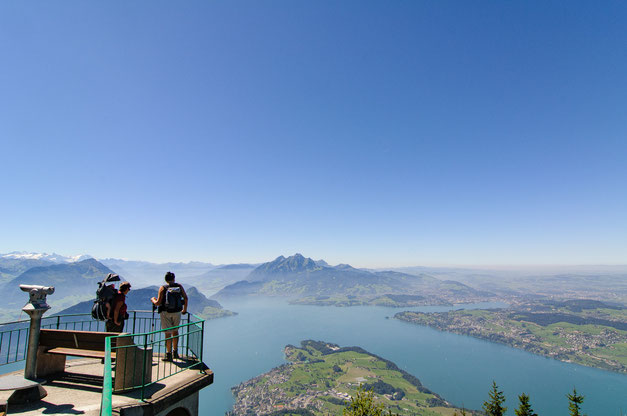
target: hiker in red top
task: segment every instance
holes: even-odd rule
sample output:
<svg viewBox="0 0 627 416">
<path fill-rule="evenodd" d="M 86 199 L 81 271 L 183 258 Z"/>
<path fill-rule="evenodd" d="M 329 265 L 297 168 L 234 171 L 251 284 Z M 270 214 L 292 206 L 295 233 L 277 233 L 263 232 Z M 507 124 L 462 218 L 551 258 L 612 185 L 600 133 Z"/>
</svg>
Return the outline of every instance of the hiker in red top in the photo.
<svg viewBox="0 0 627 416">
<path fill-rule="evenodd" d="M 123 332 L 124 322 L 128 317 L 127 310 L 127 306 L 125 302 L 126 296 L 130 290 L 131 286 L 129 282 L 123 282 L 120 286 L 117 294 L 116 294 L 111 302 L 111 310 L 109 319 L 106 322 L 106 332 L 115 332 L 119 333 Z"/>
</svg>

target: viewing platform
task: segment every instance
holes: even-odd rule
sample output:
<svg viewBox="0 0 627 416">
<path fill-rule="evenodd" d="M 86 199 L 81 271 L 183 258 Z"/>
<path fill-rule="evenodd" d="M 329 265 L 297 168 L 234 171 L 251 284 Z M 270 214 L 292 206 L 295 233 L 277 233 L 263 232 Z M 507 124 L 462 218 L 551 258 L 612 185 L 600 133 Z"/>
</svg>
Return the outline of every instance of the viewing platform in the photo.
<svg viewBox="0 0 627 416">
<path fill-rule="evenodd" d="M 125 416 L 197 416 L 199 391 L 213 382 L 213 373 L 202 361 L 204 320 L 193 314 L 183 315 L 180 326 L 161 330 L 159 315 L 149 311 L 130 311 L 122 334 L 104 332 L 104 322 L 93 319 L 90 314 L 55 315 L 28 320 L 0 324 L 0 371 L 6 371 L 0 377 L 0 414 L 32 416 L 46 414 L 100 416 L 116 415 Z M 179 357 L 166 361 L 166 343 L 177 343 Z"/>
<path fill-rule="evenodd" d="M 90 359 L 75 359 L 68 362 L 65 372 L 44 380 L 42 384 L 48 395 L 39 401 L 21 405 L 9 406 L 9 414 L 32 416 L 47 414 L 101 416 L 103 376 L 103 365 L 100 360 Z M 197 392 L 213 382 L 213 373 L 207 369 L 205 374 L 195 370 L 184 370 L 147 387 L 145 393 L 146 398 L 141 402 L 141 392 L 133 391 L 112 395 L 112 415 L 198 415 L 198 403 Z M 23 370 L 7 374 L 0 375 L 0 384 L 4 378 L 15 376 L 23 377 Z M 14 391 L 0 391 L 0 401 L 6 401 Z M 173 412 L 180 407 L 185 407 L 189 413 Z M 156 378 L 156 367 L 152 373 Z M 185 406 L 181 406 L 181 402 L 185 402 Z"/>
</svg>

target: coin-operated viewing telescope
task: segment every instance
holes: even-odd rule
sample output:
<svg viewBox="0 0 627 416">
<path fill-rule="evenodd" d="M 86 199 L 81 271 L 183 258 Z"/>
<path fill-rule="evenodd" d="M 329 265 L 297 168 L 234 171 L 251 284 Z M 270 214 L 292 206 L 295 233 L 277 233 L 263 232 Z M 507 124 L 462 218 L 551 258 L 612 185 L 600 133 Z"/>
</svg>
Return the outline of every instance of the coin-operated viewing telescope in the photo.
<svg viewBox="0 0 627 416">
<path fill-rule="evenodd" d="M 54 293 L 55 289 L 54 287 L 35 285 L 25 285 L 20 285 L 21 290 L 29 293 L 29 302 L 21 309 L 25 312 L 29 314 L 31 319 L 24 376 L 26 379 L 35 380 L 36 376 L 37 350 L 39 342 L 41 319 L 42 315 L 50 308 L 46 301 L 46 296 Z"/>
<path fill-rule="evenodd" d="M 50 287 L 37 285 L 20 285 L 20 289 L 25 292 L 29 292 L 29 301 L 32 307 L 28 309 L 50 309 L 46 302 L 46 296 L 54 293 L 55 289 L 54 287 Z"/>
</svg>

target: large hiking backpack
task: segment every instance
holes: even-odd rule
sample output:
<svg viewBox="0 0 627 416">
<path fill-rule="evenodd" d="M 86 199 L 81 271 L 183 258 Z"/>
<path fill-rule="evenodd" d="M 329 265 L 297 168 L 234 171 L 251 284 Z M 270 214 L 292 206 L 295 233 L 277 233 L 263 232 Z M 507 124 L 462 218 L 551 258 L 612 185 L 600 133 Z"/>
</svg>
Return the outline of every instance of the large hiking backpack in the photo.
<svg viewBox="0 0 627 416">
<path fill-rule="evenodd" d="M 166 289 L 164 302 L 163 303 L 163 310 L 167 312 L 181 312 L 183 309 L 183 299 L 181 286 L 177 284 L 172 285 L 166 285 L 165 288 Z"/>
<path fill-rule="evenodd" d="M 110 272 L 104 280 L 98 283 L 98 288 L 96 292 L 96 299 L 91 311 L 93 319 L 104 321 L 108 318 L 107 313 L 107 305 L 110 305 L 117 292 L 113 283 L 109 285 L 106 283 L 118 281 L 120 280 L 119 275 L 111 273 Z"/>
</svg>

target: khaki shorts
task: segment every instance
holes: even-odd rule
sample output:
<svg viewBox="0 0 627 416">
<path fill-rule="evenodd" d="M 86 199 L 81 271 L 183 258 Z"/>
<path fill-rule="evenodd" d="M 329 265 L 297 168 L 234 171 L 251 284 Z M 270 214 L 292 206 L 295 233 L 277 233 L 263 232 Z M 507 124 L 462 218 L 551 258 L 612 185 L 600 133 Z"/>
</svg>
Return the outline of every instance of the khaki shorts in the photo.
<svg viewBox="0 0 627 416">
<path fill-rule="evenodd" d="M 180 325 L 181 316 L 181 312 L 168 312 L 164 311 L 160 313 L 161 324 L 161 328 L 164 329 L 175 327 Z"/>
</svg>

